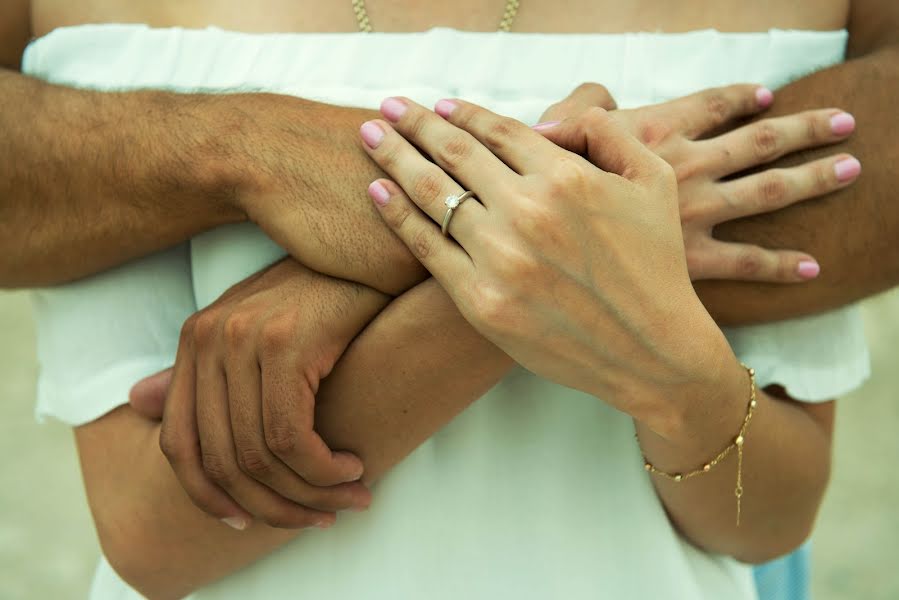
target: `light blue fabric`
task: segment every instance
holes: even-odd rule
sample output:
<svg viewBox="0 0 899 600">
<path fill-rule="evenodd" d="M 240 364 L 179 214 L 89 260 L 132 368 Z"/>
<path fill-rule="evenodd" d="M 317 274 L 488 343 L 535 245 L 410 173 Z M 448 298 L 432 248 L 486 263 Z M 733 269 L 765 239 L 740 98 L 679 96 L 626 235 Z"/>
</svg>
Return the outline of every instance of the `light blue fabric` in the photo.
<svg viewBox="0 0 899 600">
<path fill-rule="evenodd" d="M 757 587 L 759 600 L 810 600 L 810 544 L 807 543 L 793 553 L 754 568 L 754 574 Z"/>
</svg>

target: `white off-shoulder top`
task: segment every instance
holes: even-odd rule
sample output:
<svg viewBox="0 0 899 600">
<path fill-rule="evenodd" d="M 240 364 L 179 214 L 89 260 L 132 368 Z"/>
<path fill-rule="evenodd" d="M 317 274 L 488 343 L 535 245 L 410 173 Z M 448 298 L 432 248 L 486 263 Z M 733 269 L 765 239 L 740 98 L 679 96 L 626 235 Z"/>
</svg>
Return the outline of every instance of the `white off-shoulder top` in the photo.
<svg viewBox="0 0 899 600">
<path fill-rule="evenodd" d="M 694 600 L 748 600 L 756 597 L 748 566 L 696 549 L 673 529 L 643 467 L 631 419 L 595 399 L 518 369 L 395 468 L 376 486 L 374 503 L 367 513 L 342 515 L 333 529 L 310 531 L 251 566 L 195 593 L 199 599 L 519 599 L 578 598 Z M 268 90 L 337 104 L 375 108 L 385 96 L 403 94 L 428 105 L 443 97 L 462 97 L 530 123 L 582 81 L 605 83 L 623 108 L 654 103 L 704 88 L 737 82 L 757 82 L 776 88 L 812 71 L 843 60 L 846 32 L 801 32 L 578 35 L 466 33 L 442 28 L 413 34 L 245 34 L 217 30 L 152 29 L 135 24 L 62 28 L 34 42 L 25 53 L 24 72 L 51 82 L 106 90 L 154 88 L 188 91 Z M 173 363 L 182 320 L 234 283 L 284 254 L 251 224 L 213 230 L 185 244 L 70 285 L 34 292 L 41 366 L 37 412 L 78 426 L 126 402 L 133 382 Z M 868 376 L 869 361 L 858 312 L 851 308 L 814 317 L 726 332 L 739 357 L 756 368 L 760 384 L 779 383 L 803 401 L 820 401 L 851 391 Z M 139 597 L 102 560 L 95 579 L 91 598 L 109 600 Z"/>
</svg>

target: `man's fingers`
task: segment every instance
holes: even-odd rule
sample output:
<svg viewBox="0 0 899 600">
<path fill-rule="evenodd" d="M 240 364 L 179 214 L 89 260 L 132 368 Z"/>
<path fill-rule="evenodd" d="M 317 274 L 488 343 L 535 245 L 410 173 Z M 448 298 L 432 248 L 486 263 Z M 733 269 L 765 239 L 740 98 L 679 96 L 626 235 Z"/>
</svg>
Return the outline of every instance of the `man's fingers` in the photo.
<svg viewBox="0 0 899 600">
<path fill-rule="evenodd" d="M 588 82 L 582 84 L 576 88 L 564 99 L 548 108 L 541 117 L 540 123 L 559 121 L 576 116 L 588 108 L 597 107 L 610 111 L 617 109 L 617 103 L 604 85 Z"/>
<path fill-rule="evenodd" d="M 193 350 L 188 339 L 193 333 L 186 331 L 182 333 L 182 342 L 179 348 L 169 393 L 167 398 L 160 436 L 160 449 L 171 465 L 176 476 L 193 503 L 204 512 L 218 518 L 235 529 L 245 529 L 252 522 L 252 516 L 206 476 L 202 466 L 201 453 L 197 433 L 195 393 L 196 382 Z M 185 323 L 185 331 L 193 328 L 193 319 Z"/>
<path fill-rule="evenodd" d="M 687 261 L 692 280 L 713 279 L 778 283 L 800 283 L 816 278 L 820 272 L 820 268 L 814 258 L 805 253 L 788 250 L 771 250 L 751 245 L 722 242 L 713 239 L 705 247 L 687 252 Z"/>
<path fill-rule="evenodd" d="M 749 216 L 777 210 L 798 202 L 823 196 L 854 183 L 862 171 L 860 162 L 850 155 L 845 154 L 814 161 L 792 168 L 770 170 L 718 184 L 721 195 L 720 205 L 714 211 L 712 225 Z"/>
<path fill-rule="evenodd" d="M 797 151 L 836 143 L 844 140 L 854 131 L 855 122 L 852 116 L 837 109 L 825 109 L 805 112 L 788 116 L 762 120 L 737 129 L 715 138 L 697 142 L 701 155 L 717 157 L 709 172 L 711 176 L 718 178 L 772 162 L 783 156 Z"/>
<path fill-rule="evenodd" d="M 223 369 L 211 351 L 201 353 L 197 371 L 197 421 L 201 452 L 202 467 L 206 477 L 223 489 L 248 512 L 273 527 L 290 528 L 302 528 L 311 526 L 326 527 L 331 525 L 336 518 L 334 514 L 300 506 L 276 493 L 264 485 L 247 476 L 239 467 L 232 435 L 228 402 L 228 390 Z"/>
<path fill-rule="evenodd" d="M 773 93 L 766 88 L 753 84 L 737 84 L 723 87 L 709 89 L 655 106 L 655 108 L 670 119 L 672 125 L 679 128 L 682 134 L 689 139 L 695 139 L 715 130 L 736 119 L 756 114 L 768 108 L 773 102 Z"/>
<path fill-rule="evenodd" d="M 173 368 L 169 368 L 138 381 L 131 389 L 129 395 L 129 403 L 134 410 L 146 418 L 154 420 L 161 420 L 164 413 L 167 392 L 172 380 Z"/>
<path fill-rule="evenodd" d="M 329 486 L 360 480 L 364 468 L 361 459 L 349 453 L 332 452 L 314 429 L 315 400 L 312 389 L 317 386 L 317 381 L 310 382 L 303 370 L 304 366 L 297 355 L 295 333 L 291 325 L 283 326 L 276 321 L 263 325 L 260 361 L 262 370 L 261 389 L 262 396 L 261 407 L 262 425 L 267 446 L 277 457 L 307 482 L 316 486 Z"/>
</svg>

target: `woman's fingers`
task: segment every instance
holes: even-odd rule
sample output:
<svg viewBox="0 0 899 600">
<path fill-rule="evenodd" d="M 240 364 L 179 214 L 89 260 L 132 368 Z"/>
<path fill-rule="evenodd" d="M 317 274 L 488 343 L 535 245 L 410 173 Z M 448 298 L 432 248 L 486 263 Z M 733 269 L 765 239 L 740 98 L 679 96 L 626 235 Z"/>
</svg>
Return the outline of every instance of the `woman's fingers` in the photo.
<svg viewBox="0 0 899 600">
<path fill-rule="evenodd" d="M 788 250 L 771 250 L 752 245 L 723 242 L 709 238 L 708 242 L 698 248 L 693 248 L 687 251 L 687 261 L 692 280 L 713 279 L 778 283 L 799 283 L 816 278 L 821 270 L 815 259 L 805 253 Z"/>
<path fill-rule="evenodd" d="M 606 171 L 631 179 L 653 175 L 668 169 L 668 165 L 649 150 L 629 133 L 625 125 L 617 120 L 612 114 L 600 108 L 590 108 L 574 118 L 565 120 L 549 128 L 543 128 L 539 131 L 550 141 L 564 149 L 587 158 L 592 164 Z"/>
<path fill-rule="evenodd" d="M 444 171 L 449 174 L 465 187 L 479 189 L 481 193 L 489 196 L 516 174 L 503 161 L 491 152 L 465 131 L 452 125 L 435 113 L 406 98 L 386 98 L 381 105 L 381 112 L 394 129 L 404 138 L 419 148 Z M 363 138 L 370 148 L 369 139 L 363 130 Z M 409 189 L 398 178 L 397 180 L 405 189 Z M 389 140 L 385 140 L 385 145 L 390 147 Z M 370 134 L 377 135 L 373 129 Z"/>
<path fill-rule="evenodd" d="M 813 161 L 794 168 L 770 170 L 718 184 L 721 200 L 713 214 L 708 215 L 712 225 L 753 215 L 777 210 L 798 202 L 822 196 L 852 184 L 861 172 L 861 163 L 855 158 L 846 154 Z"/>
<path fill-rule="evenodd" d="M 233 528 L 243 530 L 251 523 L 252 516 L 230 497 L 226 492 L 207 477 L 202 464 L 196 415 L 196 384 L 195 361 L 192 338 L 196 317 L 192 317 L 184 324 L 173 376 L 166 404 L 160 436 L 160 447 L 179 481 L 194 504 L 201 510 L 220 519 Z"/>
<path fill-rule="evenodd" d="M 651 108 L 658 111 L 688 139 L 695 139 L 719 128 L 736 119 L 756 114 L 768 108 L 773 102 L 773 94 L 769 89 L 753 84 L 736 84 L 723 87 L 713 88 L 657 105 Z"/>
<path fill-rule="evenodd" d="M 396 183 L 388 180 L 376 180 L 369 188 L 369 194 L 374 202 L 386 223 L 399 238 L 405 243 L 412 253 L 447 291 L 451 295 L 472 276 L 474 267 L 472 260 L 463 248 L 441 233 L 440 226 L 420 210 Z M 459 212 L 468 204 L 478 204 L 472 200 L 467 200 L 461 204 L 455 212 Z M 449 233 L 453 232 L 453 224 L 459 217 L 453 215 Z"/>
<path fill-rule="evenodd" d="M 435 112 L 457 129 L 462 130 L 473 136 L 477 143 L 521 175 L 540 172 L 544 170 L 548 161 L 559 155 L 559 148 L 526 125 L 514 119 L 498 115 L 477 105 L 454 99 L 439 100 L 435 106 Z M 496 176 L 484 168 L 480 173 L 484 179 Z M 418 145 L 418 140 L 409 138 Z"/>
<path fill-rule="evenodd" d="M 424 158 L 412 144 L 385 122 L 377 120 L 364 123 L 360 129 L 366 150 L 378 165 L 407 193 L 409 198 L 435 222 L 441 223 L 447 209 L 446 198 L 461 194 L 464 190 L 458 183 L 438 166 Z M 477 202 L 465 201 L 454 211 L 452 235 L 463 247 L 471 241 L 474 234 L 473 224 L 485 215 L 486 211 L 479 198 Z M 368 192 L 377 203 L 380 198 L 388 199 L 389 195 L 388 189 L 372 184 Z M 495 181 L 483 188 L 472 190 L 479 194 L 487 194 L 497 189 Z"/>
<path fill-rule="evenodd" d="M 576 116 L 588 108 L 597 107 L 610 111 L 617 109 L 617 104 L 606 87 L 597 83 L 587 82 L 578 86 L 564 99 L 550 106 L 543 114 L 538 125 L 556 122 Z"/>
<path fill-rule="evenodd" d="M 697 142 L 699 155 L 715 157 L 707 172 L 712 178 L 719 178 L 774 161 L 783 156 L 797 151 L 836 143 L 846 139 L 855 129 L 855 120 L 850 114 L 835 109 L 828 109 L 805 112 L 788 116 L 758 121 L 712 139 Z"/>
</svg>

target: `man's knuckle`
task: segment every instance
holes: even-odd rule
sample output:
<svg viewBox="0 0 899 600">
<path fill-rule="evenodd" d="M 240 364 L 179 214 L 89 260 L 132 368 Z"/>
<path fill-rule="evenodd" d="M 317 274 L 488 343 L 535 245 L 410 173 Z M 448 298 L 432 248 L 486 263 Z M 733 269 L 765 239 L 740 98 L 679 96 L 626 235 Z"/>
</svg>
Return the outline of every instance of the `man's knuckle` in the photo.
<svg viewBox="0 0 899 600">
<path fill-rule="evenodd" d="M 273 468 L 273 463 L 271 457 L 265 452 L 256 448 L 243 448 L 238 451 L 238 463 L 242 471 L 257 479 L 266 479 L 271 476 Z"/>
<path fill-rule="evenodd" d="M 298 446 L 298 435 L 296 429 L 290 425 L 282 424 L 265 429 L 265 435 L 266 445 L 276 456 L 283 457 L 291 457 L 296 453 Z"/>
<path fill-rule="evenodd" d="M 203 469 L 209 479 L 218 484 L 223 486 L 227 486 L 234 482 L 235 474 L 235 470 L 224 458 L 221 454 L 204 450 L 202 454 L 202 463 Z"/>
<path fill-rule="evenodd" d="M 241 347 L 251 339 L 254 324 L 254 320 L 251 315 L 242 313 L 233 313 L 226 318 L 223 327 L 223 334 L 226 345 L 231 348 Z"/>
<path fill-rule="evenodd" d="M 288 313 L 275 318 L 271 318 L 261 325 L 261 344 L 263 352 L 274 352 L 276 353 L 288 351 L 296 342 L 297 338 L 297 327 L 296 318 L 293 313 Z"/>
<path fill-rule="evenodd" d="M 218 335 L 220 326 L 218 316 L 215 311 L 207 309 L 199 314 L 196 318 L 194 326 L 194 341 L 200 344 L 208 344 L 214 341 Z"/>
</svg>

